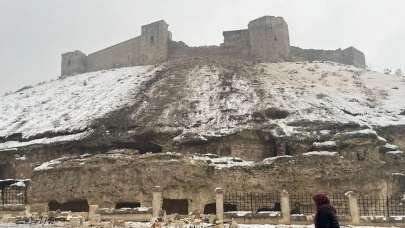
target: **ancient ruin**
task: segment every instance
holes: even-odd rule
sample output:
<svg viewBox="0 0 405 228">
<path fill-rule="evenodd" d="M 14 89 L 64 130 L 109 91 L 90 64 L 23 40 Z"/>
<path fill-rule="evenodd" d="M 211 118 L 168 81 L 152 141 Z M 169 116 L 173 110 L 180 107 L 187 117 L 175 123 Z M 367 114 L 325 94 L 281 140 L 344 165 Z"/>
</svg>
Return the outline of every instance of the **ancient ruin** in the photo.
<svg viewBox="0 0 405 228">
<path fill-rule="evenodd" d="M 307 61 L 331 61 L 359 67 L 365 67 L 365 57 L 363 53 L 352 46 L 343 50 L 339 49 L 334 51 L 306 49 L 290 46 L 288 26 L 283 17 L 264 16 L 249 22 L 248 29 L 223 32 L 224 42 L 219 46 L 197 47 L 189 47 L 183 42 L 179 42 L 173 41 L 171 33 L 168 29 L 168 24 L 163 20 L 144 25 L 142 27 L 140 36 L 123 42 L 88 55 L 86 55 L 80 51 L 75 51 L 62 54 L 62 68 L 61 73 L 62 77 L 82 73 L 106 69 L 142 65 L 151 65 L 178 58 L 189 58 L 201 56 L 220 56 L 228 58 L 237 58 L 259 62 Z"/>
<path fill-rule="evenodd" d="M 364 55 L 354 48 L 332 51 L 306 50 L 290 46 L 287 24 L 280 17 L 262 17 L 249 23 L 248 29 L 224 32 L 224 43 L 219 46 L 201 47 L 190 47 L 182 42 L 172 41 L 167 23 L 161 21 L 143 26 L 141 36 L 87 56 L 78 51 L 63 55 L 62 77 L 56 80 L 25 88 L 0 98 L 0 179 L 12 179 L 2 182 L 0 193 L 4 206 L 0 208 L 0 220 L 27 215 L 46 216 L 51 219 L 71 217 L 71 223 L 82 223 L 81 219 L 100 222 L 148 221 L 159 216 L 168 220 L 191 214 L 192 218 L 202 222 L 225 221 L 232 218 L 237 222 L 311 223 L 313 212 L 311 194 L 320 191 L 328 192 L 338 207 L 338 214 L 345 223 L 353 224 L 383 222 L 405 223 L 405 207 L 402 202 L 405 189 L 405 117 L 404 112 L 405 82 L 403 78 L 371 71 L 364 68 Z"/>
</svg>

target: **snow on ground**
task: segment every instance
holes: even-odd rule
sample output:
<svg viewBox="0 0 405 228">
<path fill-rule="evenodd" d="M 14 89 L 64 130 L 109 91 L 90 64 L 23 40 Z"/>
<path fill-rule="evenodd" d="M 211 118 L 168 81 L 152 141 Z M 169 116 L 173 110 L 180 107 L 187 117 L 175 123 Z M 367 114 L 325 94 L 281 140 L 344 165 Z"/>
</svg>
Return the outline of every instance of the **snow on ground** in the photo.
<svg viewBox="0 0 405 228">
<path fill-rule="evenodd" d="M 334 141 L 326 141 L 324 142 L 315 142 L 314 141 L 313 146 L 318 147 L 332 147 L 336 146 L 336 142 Z"/>
<path fill-rule="evenodd" d="M 196 128 L 183 131 L 186 132 L 192 131 L 196 132 L 202 132 L 208 136 L 218 136 L 231 134 L 241 126 L 241 121 L 228 117 L 233 116 L 242 116 L 253 113 L 256 109 L 257 104 L 260 100 L 253 87 L 251 81 L 239 74 L 234 74 L 225 79 L 221 74 L 223 69 L 211 66 L 205 66 L 200 68 L 198 67 L 191 71 L 187 79 L 187 88 L 189 88 L 187 92 L 187 103 L 193 103 L 193 107 L 194 111 L 189 113 L 190 119 L 196 123 L 200 122 L 205 123 Z M 228 84 L 224 85 L 225 80 Z"/>
<path fill-rule="evenodd" d="M 278 156 L 266 158 L 262 161 L 264 165 L 265 164 L 271 164 L 277 161 L 277 160 L 284 159 L 289 159 L 294 157 L 290 155 L 281 155 L 283 156 Z"/>
<path fill-rule="evenodd" d="M 354 122 L 369 126 L 376 125 L 380 126 L 401 124 L 405 124 L 405 115 L 400 115 L 405 109 L 405 79 L 401 77 L 368 71 L 350 66 L 346 66 L 333 63 L 276 63 L 272 64 L 260 64 L 267 74 L 267 76 L 260 78 L 264 88 L 272 94 L 260 102 L 267 103 L 272 106 L 283 108 L 293 113 L 288 117 L 287 121 L 292 121 L 297 119 L 330 121 L 341 122 Z M 291 74 L 291 70 L 296 70 L 297 73 Z"/>
<path fill-rule="evenodd" d="M 215 155 L 209 154 L 205 154 L 207 155 L 194 155 L 191 159 L 196 160 L 205 161 L 209 166 L 213 166 L 217 169 L 229 168 L 234 167 L 252 166 L 256 163 L 253 161 L 246 161 L 236 157 L 216 157 Z"/>
<path fill-rule="evenodd" d="M 63 136 L 58 136 L 50 138 L 44 138 L 23 142 L 13 141 L 9 141 L 4 143 L 0 143 L 0 151 L 5 150 L 16 149 L 16 148 L 30 145 L 43 144 L 48 144 L 60 142 L 73 141 L 77 141 L 84 138 L 92 133 L 90 132 L 92 131 L 87 131 L 79 133 Z M 20 157 L 22 158 L 20 159 L 24 158 L 26 157 Z"/>
<path fill-rule="evenodd" d="M 39 166 L 35 168 L 34 167 L 34 171 L 41 171 L 46 170 L 53 169 L 55 165 L 61 164 L 64 161 L 70 159 L 69 157 L 65 157 L 66 156 L 56 159 L 48 161 L 43 163 Z"/>
<path fill-rule="evenodd" d="M 403 154 L 403 151 L 388 151 L 390 152 L 386 152 L 386 154 L 390 154 L 395 155 Z"/>
<path fill-rule="evenodd" d="M 397 150 L 400 148 L 396 145 L 390 144 L 385 144 L 383 147 L 387 149 L 393 150 Z"/>
<path fill-rule="evenodd" d="M 21 133 L 24 139 L 46 132 L 56 133 L 61 132 L 84 131 L 90 124 L 92 120 L 99 118 L 108 113 L 123 106 L 131 103 L 133 96 L 137 94 L 144 82 L 152 78 L 153 74 L 151 66 L 139 66 L 134 67 L 115 69 L 111 70 L 87 73 L 49 82 L 11 94 L 0 97 L 0 137 L 6 137 L 17 133 Z"/>
<path fill-rule="evenodd" d="M 283 63 L 267 63 L 255 65 L 256 71 L 231 72 L 226 78 L 223 74 L 224 69 L 217 66 L 209 66 L 197 67 L 190 72 L 185 83 L 187 90 L 187 97 L 179 103 L 185 104 L 183 109 L 190 109 L 187 105 L 192 104 L 192 110 L 187 114 L 191 122 L 190 127 L 184 129 L 182 134 L 193 133 L 198 134 L 202 137 L 229 135 L 241 129 L 249 129 L 254 127 L 252 117 L 254 113 L 261 112 L 269 108 L 275 108 L 288 111 L 289 115 L 283 119 L 271 119 L 267 124 L 278 125 L 283 131 L 280 135 L 291 135 L 303 132 L 288 123 L 303 120 L 348 123 L 353 122 L 367 127 L 405 124 L 405 99 L 405 78 L 369 71 L 351 66 L 347 66 L 328 62 L 322 63 L 287 62 Z M 356 133 L 373 134 L 372 130 L 364 130 Z"/>
<path fill-rule="evenodd" d="M 338 154 L 338 152 L 322 151 L 313 151 L 309 152 L 303 153 L 303 156 L 337 156 Z"/>
<path fill-rule="evenodd" d="M 254 128 L 253 114 L 272 108 L 284 110 L 289 113 L 286 118 L 266 120 L 263 124 L 277 126 L 282 130 L 274 135 L 290 135 L 303 132 L 289 123 L 300 120 L 337 122 L 344 123 L 354 122 L 367 127 L 405 124 L 405 78 L 368 71 L 350 66 L 327 62 L 322 63 L 318 62 L 309 63 L 303 62 L 287 62 L 258 64 L 239 71 L 235 71 L 211 65 L 195 67 L 186 77 L 184 84 L 184 96 L 174 104 L 168 104 L 163 107 L 161 116 L 157 120 L 163 129 L 170 129 L 171 123 L 164 120 L 171 120 L 167 113 L 176 114 L 176 110 L 187 110 L 187 122 L 180 135 L 174 139 L 180 141 L 189 139 L 203 141 L 212 136 L 228 135 L 243 129 Z M 0 97 L 0 138 L 21 133 L 24 141 L 39 134 L 48 133 L 57 133 L 65 135 L 70 132 L 78 133 L 86 131 L 95 119 L 100 118 L 117 109 L 135 102 L 135 97 L 145 83 L 153 79 L 155 67 L 147 66 L 137 66 L 82 74 L 42 84 L 8 95 Z M 63 139 L 49 138 L 42 142 L 25 142 L 28 144 L 12 145 L 16 142 L 0 145 L 0 150 L 10 148 L 38 143 L 49 143 Z M 355 133 L 375 134 L 370 130 Z M 145 108 L 154 104 L 144 104 Z M 174 130 L 179 130 L 176 125 Z"/>
</svg>

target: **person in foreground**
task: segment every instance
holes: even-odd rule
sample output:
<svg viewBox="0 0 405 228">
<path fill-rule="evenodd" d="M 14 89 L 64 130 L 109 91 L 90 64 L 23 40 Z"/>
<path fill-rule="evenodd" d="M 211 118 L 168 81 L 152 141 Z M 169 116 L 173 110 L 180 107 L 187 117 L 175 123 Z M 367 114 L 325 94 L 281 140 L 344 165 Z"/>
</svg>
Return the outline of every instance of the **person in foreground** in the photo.
<svg viewBox="0 0 405 228">
<path fill-rule="evenodd" d="M 337 219 L 336 213 L 336 209 L 330 204 L 330 201 L 326 194 L 322 193 L 318 193 L 313 196 L 313 199 L 315 203 L 317 211 L 314 220 L 315 228 L 338 228 L 340 227 Z"/>
</svg>

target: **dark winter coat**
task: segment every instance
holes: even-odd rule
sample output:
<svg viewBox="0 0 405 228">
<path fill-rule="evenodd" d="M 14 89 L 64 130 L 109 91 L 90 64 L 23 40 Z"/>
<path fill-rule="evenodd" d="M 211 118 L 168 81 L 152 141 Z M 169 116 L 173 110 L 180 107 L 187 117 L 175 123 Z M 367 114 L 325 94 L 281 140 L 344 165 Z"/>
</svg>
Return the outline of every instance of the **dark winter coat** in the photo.
<svg viewBox="0 0 405 228">
<path fill-rule="evenodd" d="M 319 209 L 315 217 L 315 228 L 339 228 L 339 224 L 336 216 L 332 209 L 328 207 L 324 207 Z"/>
<path fill-rule="evenodd" d="M 339 224 L 336 215 L 336 210 L 330 203 L 329 198 L 325 195 L 327 194 L 319 193 L 315 195 L 314 195 L 313 199 L 316 205 L 317 211 L 316 215 L 314 220 L 315 228 L 339 228 Z"/>
</svg>

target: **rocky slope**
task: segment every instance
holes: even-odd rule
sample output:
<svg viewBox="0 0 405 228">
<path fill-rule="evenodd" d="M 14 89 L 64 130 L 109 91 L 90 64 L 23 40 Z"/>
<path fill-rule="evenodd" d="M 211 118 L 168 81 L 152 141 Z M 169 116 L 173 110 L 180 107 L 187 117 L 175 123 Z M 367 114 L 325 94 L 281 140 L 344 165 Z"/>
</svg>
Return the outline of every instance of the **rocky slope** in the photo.
<svg viewBox="0 0 405 228">
<path fill-rule="evenodd" d="M 194 200 L 193 207 L 200 208 L 213 200 L 213 188 L 221 186 L 227 190 L 252 191 L 278 191 L 282 189 L 305 192 L 324 191 L 340 193 L 353 190 L 368 194 L 392 195 L 405 191 L 405 158 L 402 152 L 405 148 L 405 79 L 329 62 L 293 62 L 260 64 L 215 58 L 195 58 L 186 60 L 181 59 L 156 66 L 143 66 L 88 73 L 27 88 L 0 98 L 0 178 L 8 176 L 31 178 L 30 202 L 42 204 L 55 199 L 62 201 L 81 199 L 108 206 L 129 200 L 150 201 L 150 189 L 157 184 L 161 185 L 169 198 Z"/>
<path fill-rule="evenodd" d="M 393 156 L 400 155 L 405 146 L 403 142 L 405 118 L 405 79 L 329 62 L 298 62 L 263 64 L 217 59 L 192 59 L 174 61 L 158 66 L 135 67 L 88 73 L 27 88 L 0 98 L 0 150 L 22 149 L 35 145 L 50 145 L 72 141 L 84 148 L 95 148 L 106 150 L 117 148 L 137 149 L 143 152 L 177 151 L 184 152 L 213 153 L 238 156 L 252 160 L 260 160 L 267 157 L 302 153 L 314 150 L 331 150 L 358 159 L 375 158 L 367 152 L 394 151 Z M 389 145 L 381 135 L 396 145 Z"/>
</svg>

